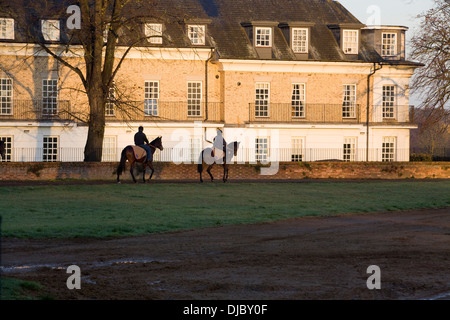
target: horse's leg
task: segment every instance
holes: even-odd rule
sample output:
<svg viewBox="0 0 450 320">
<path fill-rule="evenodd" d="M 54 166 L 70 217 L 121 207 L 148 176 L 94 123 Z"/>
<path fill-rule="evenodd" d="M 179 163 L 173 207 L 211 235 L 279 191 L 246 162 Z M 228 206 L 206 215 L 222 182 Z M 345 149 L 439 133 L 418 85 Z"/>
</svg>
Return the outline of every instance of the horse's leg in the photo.
<svg viewBox="0 0 450 320">
<path fill-rule="evenodd" d="M 228 169 L 229 169 L 227 164 L 225 162 L 224 167 L 223 183 L 224 181 L 225 183 L 228 179 Z"/>
<path fill-rule="evenodd" d="M 151 161 L 148 165 L 151 171 L 148 181 L 150 182 L 151 179 L 154 172 L 154 168 Z"/>
<path fill-rule="evenodd" d="M 133 172 L 135 167 L 135 162 L 132 162 L 131 166 L 130 164 L 130 171 L 132 178 L 135 184 L 137 182 Z"/>
<path fill-rule="evenodd" d="M 203 183 L 202 175 L 202 171 L 199 171 L 200 178 L 200 182 Z"/>
<path fill-rule="evenodd" d="M 147 182 L 145 180 L 145 175 L 147 163 L 143 163 L 143 183 Z"/>
<path fill-rule="evenodd" d="M 209 175 L 211 177 L 211 181 L 212 183 L 214 179 L 211 173 L 211 171 L 210 171 L 213 166 L 213 164 L 212 164 L 208 166 L 207 170 L 206 170 Z"/>
</svg>

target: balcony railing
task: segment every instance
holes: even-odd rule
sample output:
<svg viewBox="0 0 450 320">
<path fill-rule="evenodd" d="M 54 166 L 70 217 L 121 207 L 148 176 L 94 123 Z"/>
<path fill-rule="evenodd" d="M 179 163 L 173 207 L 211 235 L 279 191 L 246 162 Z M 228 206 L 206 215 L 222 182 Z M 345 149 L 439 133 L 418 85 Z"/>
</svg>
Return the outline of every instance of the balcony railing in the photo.
<svg viewBox="0 0 450 320">
<path fill-rule="evenodd" d="M 62 100 L 50 100 L 46 101 L 42 100 L 12 100 L 8 101 L 0 101 L 0 120 L 26 120 L 30 121 L 43 120 L 49 120 L 53 121 L 64 120 L 72 120 L 70 109 L 70 101 Z"/>
<path fill-rule="evenodd" d="M 372 122 L 379 123 L 409 123 L 413 120 L 410 115 L 411 111 L 409 105 L 377 105 L 373 107 L 373 111 Z"/>
<path fill-rule="evenodd" d="M 361 119 L 360 110 L 360 106 L 356 104 L 342 105 L 344 104 L 302 104 L 280 103 L 276 103 L 260 104 L 250 103 L 249 112 L 249 118 L 250 122 L 299 122 L 322 123 L 344 122 L 345 123 L 359 123 Z"/>
<path fill-rule="evenodd" d="M 106 112 L 106 121 L 193 121 L 197 120 L 202 121 L 207 121 L 220 122 L 224 121 L 224 114 L 223 103 L 219 102 L 199 102 L 179 101 L 173 102 L 154 100 L 151 99 L 143 101 L 134 101 L 124 102 L 116 104 L 107 105 Z"/>
</svg>

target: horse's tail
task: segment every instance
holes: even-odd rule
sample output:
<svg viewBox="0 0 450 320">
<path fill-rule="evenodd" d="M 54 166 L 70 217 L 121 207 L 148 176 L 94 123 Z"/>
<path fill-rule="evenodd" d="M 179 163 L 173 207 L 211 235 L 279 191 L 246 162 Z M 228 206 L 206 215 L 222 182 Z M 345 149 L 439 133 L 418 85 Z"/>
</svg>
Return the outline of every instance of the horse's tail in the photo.
<svg viewBox="0 0 450 320">
<path fill-rule="evenodd" d="M 203 170 L 203 151 L 201 151 L 198 161 L 198 166 L 197 168 L 199 173 L 201 173 Z"/>
<path fill-rule="evenodd" d="M 127 147 L 125 147 L 121 153 L 121 157 L 119 165 L 117 169 L 117 174 L 118 176 L 122 174 L 122 173 L 125 168 L 127 158 L 126 155 L 126 151 Z"/>
</svg>

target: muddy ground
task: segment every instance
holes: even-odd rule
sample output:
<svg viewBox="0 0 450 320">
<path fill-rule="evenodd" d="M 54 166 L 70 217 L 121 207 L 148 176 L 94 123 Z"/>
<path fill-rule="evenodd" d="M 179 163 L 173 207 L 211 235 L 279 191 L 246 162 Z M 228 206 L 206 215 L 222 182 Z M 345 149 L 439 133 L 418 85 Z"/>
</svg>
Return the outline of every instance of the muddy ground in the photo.
<svg viewBox="0 0 450 320">
<path fill-rule="evenodd" d="M 149 300 L 191 299 L 196 300 L 280 300 L 318 300 L 341 299 L 347 300 L 378 299 L 388 300 L 395 299 L 450 299 L 450 208 L 318 218 L 301 218 L 273 223 L 218 227 L 137 237 L 105 240 L 87 239 L 61 240 L 42 240 L 2 239 L 2 252 L 3 276 L 35 281 L 44 285 L 49 295 L 56 299 Z M 66 283 L 70 274 L 66 273 L 68 265 L 78 265 L 81 271 L 81 289 L 68 290 Z M 367 281 L 371 274 L 366 272 L 371 264 L 380 267 L 381 289 L 368 290 Z"/>
</svg>

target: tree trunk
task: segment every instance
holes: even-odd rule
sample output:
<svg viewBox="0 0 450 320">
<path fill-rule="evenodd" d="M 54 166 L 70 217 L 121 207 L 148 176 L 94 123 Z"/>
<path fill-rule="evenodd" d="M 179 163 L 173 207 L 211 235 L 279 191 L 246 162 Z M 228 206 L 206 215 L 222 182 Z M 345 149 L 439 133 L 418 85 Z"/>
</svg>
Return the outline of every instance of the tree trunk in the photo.
<svg viewBox="0 0 450 320">
<path fill-rule="evenodd" d="M 102 151 L 104 134 L 105 124 L 105 117 L 104 102 L 102 90 L 98 90 L 98 91 L 89 95 L 90 110 L 90 114 L 88 134 L 84 152 L 84 162 L 100 162 L 102 157 Z"/>
</svg>

